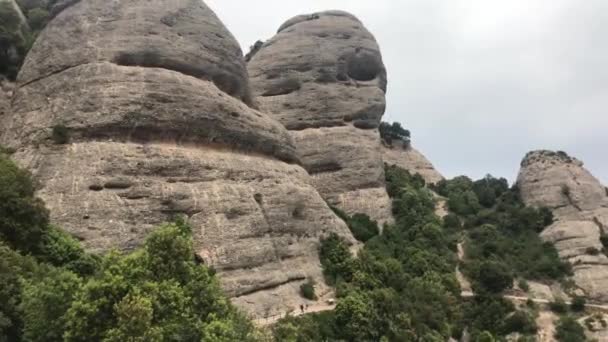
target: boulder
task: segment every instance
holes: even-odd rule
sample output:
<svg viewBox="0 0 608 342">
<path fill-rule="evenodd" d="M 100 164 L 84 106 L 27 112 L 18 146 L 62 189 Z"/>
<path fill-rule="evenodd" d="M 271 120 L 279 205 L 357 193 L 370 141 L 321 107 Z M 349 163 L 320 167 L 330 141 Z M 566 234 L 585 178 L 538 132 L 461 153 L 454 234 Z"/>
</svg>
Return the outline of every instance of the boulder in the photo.
<svg viewBox="0 0 608 342">
<path fill-rule="evenodd" d="M 313 177 L 315 184 L 325 199 L 350 214 L 364 213 L 381 222 L 391 221 L 390 201 L 384 187 L 384 174 L 380 141 L 377 129 L 385 110 L 386 74 L 379 48 L 373 36 L 358 19 L 348 13 L 340 11 L 328 11 L 294 17 L 281 26 L 276 36 L 257 47 L 248 64 L 255 104 L 264 112 L 270 113 L 289 130 L 295 139 L 298 156 L 304 166 Z"/>
<path fill-rule="evenodd" d="M 608 259 L 603 252 L 604 248 L 599 237 L 608 233 L 608 191 L 584 166 L 582 162 L 562 152 L 544 151 L 534 151 L 527 154 L 522 163 L 517 182 L 523 200 L 527 205 L 548 207 L 553 210 L 556 221 L 541 233 L 541 237 L 555 245 L 561 257 L 573 265 L 575 282 L 589 298 L 603 301 L 608 300 Z"/>
<path fill-rule="evenodd" d="M 224 288 L 237 304 L 257 317 L 269 312 L 286 312 L 302 304 L 299 286 L 310 279 L 316 282 L 319 292 L 326 291 L 317 252 L 320 237 L 335 232 L 354 245 L 354 240 L 345 223 L 334 214 L 315 188 L 313 180 L 299 164 L 293 138 L 282 125 L 266 114 L 250 107 L 248 79 L 239 45 L 215 15 L 202 1 L 180 0 L 137 0 L 113 2 L 84 0 L 68 8 L 51 21 L 34 46 L 19 76 L 10 114 L 0 116 L 0 143 L 11 147 L 16 161 L 31 171 L 40 184 L 38 195 L 47 202 L 53 222 L 77 237 L 89 251 L 103 252 L 113 248 L 128 250 L 138 247 L 152 229 L 178 215 L 185 215 L 193 228 L 195 248 L 201 260 L 218 270 Z"/>
<path fill-rule="evenodd" d="M 247 103 L 251 100 L 245 63 L 238 43 L 213 12 L 202 1 L 182 0 L 117 1 L 111 2 L 87 0 L 72 5 L 66 13 L 61 13 L 42 32 L 28 56 L 19 77 L 19 83 L 25 84 L 87 63 L 108 62 L 123 66 L 135 66 L 166 69 L 203 80 L 211 81 L 222 91 Z"/>
</svg>

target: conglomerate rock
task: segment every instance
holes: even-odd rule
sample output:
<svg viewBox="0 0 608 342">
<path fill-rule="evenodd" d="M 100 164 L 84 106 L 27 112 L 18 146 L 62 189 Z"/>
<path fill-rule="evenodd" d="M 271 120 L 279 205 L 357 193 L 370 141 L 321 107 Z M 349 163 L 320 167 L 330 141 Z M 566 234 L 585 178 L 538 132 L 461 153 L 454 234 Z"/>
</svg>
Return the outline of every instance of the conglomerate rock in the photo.
<svg viewBox="0 0 608 342">
<path fill-rule="evenodd" d="M 314 187 L 312 179 L 298 163 L 293 139 L 284 127 L 269 116 L 250 107 L 248 80 L 241 51 L 236 41 L 210 9 L 201 0 L 145 0 L 113 1 L 84 0 L 66 9 L 50 23 L 34 45 L 19 76 L 10 114 L 0 117 L 0 143 L 13 149 L 15 160 L 31 171 L 41 185 L 38 192 L 50 209 L 52 221 L 78 237 L 89 250 L 102 252 L 111 248 L 130 249 L 139 245 L 151 229 L 179 214 L 187 216 L 193 228 L 197 253 L 203 261 L 218 270 L 224 287 L 237 304 L 256 315 L 292 309 L 302 303 L 299 286 L 311 278 L 315 281 L 319 292 L 326 291 L 317 254 L 320 236 L 333 232 L 355 242 L 344 222 L 336 217 Z"/>
<path fill-rule="evenodd" d="M 445 178 L 437 171 L 433 165 L 425 156 L 412 146 L 401 141 L 393 141 L 391 145 L 383 144 L 382 153 L 384 162 L 389 165 L 395 165 L 403 169 L 407 170 L 412 174 L 420 174 L 425 180 L 427 184 L 436 184 Z"/>
<path fill-rule="evenodd" d="M 541 236 L 547 241 L 554 243 L 561 257 L 573 265 L 575 283 L 591 298 L 604 301 L 608 299 L 608 258 L 602 253 L 603 247 L 600 237 L 608 233 L 608 190 L 584 167 L 582 162 L 562 152 L 542 151 L 532 151 L 524 158 L 517 182 L 523 200 L 527 205 L 544 206 L 552 209 L 557 221 L 542 232 Z"/>
<path fill-rule="evenodd" d="M 350 213 L 362 212 L 381 222 L 390 221 L 390 202 L 385 190 L 381 146 L 377 128 L 385 110 L 386 74 L 379 48 L 373 36 L 354 15 L 339 11 L 329 11 L 294 17 L 282 25 L 276 36 L 265 42 L 251 58 L 248 66 L 255 102 L 263 112 L 270 113 L 289 129 L 295 138 L 298 155 L 304 166 L 313 177 L 317 188 L 330 203 Z"/>
</svg>

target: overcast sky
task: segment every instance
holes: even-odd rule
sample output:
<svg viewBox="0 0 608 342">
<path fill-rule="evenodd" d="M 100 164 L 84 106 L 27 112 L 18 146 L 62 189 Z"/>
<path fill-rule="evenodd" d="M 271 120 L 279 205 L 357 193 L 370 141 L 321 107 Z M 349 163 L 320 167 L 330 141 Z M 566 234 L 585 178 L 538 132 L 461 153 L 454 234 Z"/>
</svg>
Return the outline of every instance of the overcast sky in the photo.
<svg viewBox="0 0 608 342">
<path fill-rule="evenodd" d="M 378 40 L 388 72 L 389 82 L 385 120 L 398 120 L 412 131 L 414 145 L 426 155 L 445 176 L 452 177 L 463 173 L 476 179 L 488 173 L 514 180 L 521 160 L 527 151 L 537 149 L 563 150 L 582 160 L 595 176 L 608 184 L 608 0 L 302 0 L 296 1 L 274 0 L 206 0 L 242 44 L 245 53 L 258 38 L 264 40 L 273 36 L 280 24 L 295 15 L 329 9 L 342 9 L 357 15 Z"/>
</svg>

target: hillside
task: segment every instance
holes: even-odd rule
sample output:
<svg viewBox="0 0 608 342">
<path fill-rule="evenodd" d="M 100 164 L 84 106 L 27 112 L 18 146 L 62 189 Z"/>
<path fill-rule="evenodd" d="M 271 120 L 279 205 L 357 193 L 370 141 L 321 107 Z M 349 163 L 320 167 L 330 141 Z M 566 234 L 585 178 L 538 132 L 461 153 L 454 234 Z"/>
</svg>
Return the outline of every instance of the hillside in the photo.
<svg viewBox="0 0 608 342">
<path fill-rule="evenodd" d="M 0 0 L 2 44 L 0 87 L 0 341 L 569 341 L 607 337 L 608 279 L 607 266 L 608 189 L 584 168 L 582 162 L 562 152 L 534 151 L 524 157 L 516 184 L 489 175 L 477 181 L 464 176 L 447 180 L 415 146 L 415 138 L 403 124 L 382 122 L 389 85 L 381 50 L 372 33 L 353 14 L 335 10 L 296 16 L 286 21 L 278 31 L 244 57 L 238 42 L 210 7 L 198 0 L 137 0 L 108 2 L 95 0 Z"/>
</svg>

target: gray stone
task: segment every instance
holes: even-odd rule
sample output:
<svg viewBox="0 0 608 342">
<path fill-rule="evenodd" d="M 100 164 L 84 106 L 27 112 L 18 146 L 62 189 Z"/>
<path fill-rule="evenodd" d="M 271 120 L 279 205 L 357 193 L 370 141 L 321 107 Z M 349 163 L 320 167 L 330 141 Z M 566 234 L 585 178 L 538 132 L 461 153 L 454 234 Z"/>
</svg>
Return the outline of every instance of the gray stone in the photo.
<svg viewBox="0 0 608 342">
<path fill-rule="evenodd" d="M 28 83 L 83 64 L 98 62 L 109 62 L 125 66 L 140 66 L 150 68 L 163 68 L 213 82 L 223 91 L 247 103 L 251 100 L 249 91 L 247 73 L 241 50 L 237 42 L 213 12 L 202 1 L 182 0 L 138 0 L 109 2 L 105 1 L 84 0 L 77 3 L 62 12 L 44 29 L 27 58 L 19 77 L 20 84 Z"/>
<path fill-rule="evenodd" d="M 605 187 L 584 167 L 582 162 L 562 152 L 542 151 L 532 151 L 524 158 L 517 182 L 523 201 L 528 205 L 548 207 L 553 210 L 556 222 L 541 233 L 541 237 L 555 245 L 561 257 L 573 265 L 575 283 L 592 299 L 604 301 L 608 299 L 608 258 L 602 253 L 603 247 L 599 236 L 608 233 L 608 194 Z"/>
<path fill-rule="evenodd" d="M 377 129 L 385 109 L 386 74 L 379 48 L 374 38 L 358 19 L 348 13 L 339 11 L 330 11 L 294 17 L 281 26 L 277 35 L 263 44 L 251 58 L 248 67 L 255 101 L 261 110 L 271 114 L 290 130 L 295 139 L 299 159 L 315 181 L 316 186 L 326 200 L 351 214 L 362 212 L 381 222 L 390 221 L 390 201 L 385 190 L 381 146 Z"/>
<path fill-rule="evenodd" d="M 48 25 L 34 46 L 19 76 L 10 112 L 0 116 L 0 143 L 15 149 L 15 161 L 32 172 L 40 184 L 39 194 L 50 209 L 52 221 L 81 240 L 88 250 L 100 253 L 112 248 L 128 250 L 138 247 L 153 228 L 177 215 L 185 215 L 193 227 L 195 248 L 201 259 L 218 270 L 223 287 L 238 305 L 257 316 L 264 315 L 266 311 L 285 312 L 298 306 L 301 301 L 299 286 L 309 279 L 314 279 L 320 292 L 330 291 L 324 283 L 318 256 L 319 238 L 335 232 L 355 246 L 355 241 L 345 223 L 334 214 L 315 188 L 313 179 L 299 164 L 293 138 L 282 125 L 269 116 L 245 104 L 249 99 L 248 77 L 239 45 L 213 13 L 199 0 L 156 0 L 104 1 L 84 0 L 64 10 Z M 66 133 L 62 139 L 56 139 L 58 132 Z"/>
<path fill-rule="evenodd" d="M 444 179 L 444 177 L 438 172 L 430 161 L 420 152 L 410 145 L 405 145 L 399 141 L 393 141 L 392 147 L 383 143 L 382 154 L 383 161 L 389 165 L 395 165 L 408 171 L 412 174 L 420 174 L 425 180 L 427 184 L 435 184 Z"/>
</svg>

